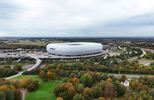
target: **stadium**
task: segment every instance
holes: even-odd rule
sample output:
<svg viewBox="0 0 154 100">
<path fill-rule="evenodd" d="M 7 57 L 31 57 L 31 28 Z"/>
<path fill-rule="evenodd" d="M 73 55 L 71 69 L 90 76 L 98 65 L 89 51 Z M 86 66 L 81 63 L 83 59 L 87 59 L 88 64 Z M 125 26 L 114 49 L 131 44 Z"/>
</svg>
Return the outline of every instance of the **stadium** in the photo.
<svg viewBox="0 0 154 100">
<path fill-rule="evenodd" d="M 50 54 L 58 56 L 71 56 L 69 57 L 74 56 L 87 56 L 87 57 L 91 55 L 96 55 L 102 53 L 102 44 L 98 43 L 94 43 L 82 42 L 71 42 L 69 43 L 56 43 L 48 44 L 46 47 L 47 52 Z"/>
</svg>

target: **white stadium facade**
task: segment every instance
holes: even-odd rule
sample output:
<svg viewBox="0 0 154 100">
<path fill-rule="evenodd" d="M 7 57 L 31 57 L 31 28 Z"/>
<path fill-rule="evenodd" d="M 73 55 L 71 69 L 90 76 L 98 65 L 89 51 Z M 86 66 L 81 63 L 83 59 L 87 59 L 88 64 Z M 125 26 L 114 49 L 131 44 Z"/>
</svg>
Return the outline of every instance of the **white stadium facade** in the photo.
<svg viewBox="0 0 154 100">
<path fill-rule="evenodd" d="M 85 57 L 89 57 L 100 56 L 104 54 L 102 51 L 102 46 L 103 48 L 102 44 L 98 43 L 82 42 L 72 42 L 68 43 L 52 43 L 47 45 L 46 48 L 47 52 L 52 55 L 53 55 L 53 57 L 54 59 L 56 55 L 57 58 L 76 58 Z"/>
</svg>

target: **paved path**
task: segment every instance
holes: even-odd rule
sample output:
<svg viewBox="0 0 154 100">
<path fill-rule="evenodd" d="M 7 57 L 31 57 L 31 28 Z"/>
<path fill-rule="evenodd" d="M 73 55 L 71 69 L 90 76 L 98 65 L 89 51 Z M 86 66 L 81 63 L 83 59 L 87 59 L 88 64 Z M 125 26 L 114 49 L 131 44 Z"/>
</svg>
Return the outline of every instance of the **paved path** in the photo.
<svg viewBox="0 0 154 100">
<path fill-rule="evenodd" d="M 30 56 L 30 57 L 35 59 L 36 60 L 36 64 L 30 68 L 25 71 L 30 71 L 37 67 L 41 64 L 42 60 L 38 59 L 40 58 Z M 6 80 L 16 77 L 20 75 L 22 75 L 22 74 L 24 71 L 21 72 L 15 75 L 11 76 L 7 78 L 5 78 Z"/>
<path fill-rule="evenodd" d="M 143 54 L 139 56 L 142 57 L 145 55 L 146 55 L 146 53 L 144 49 L 141 49 L 143 53 Z M 137 57 L 134 57 L 129 59 L 127 60 L 134 60 L 139 58 Z"/>
<path fill-rule="evenodd" d="M 20 89 L 20 90 L 22 94 L 22 100 L 25 100 L 26 93 L 29 91 L 26 89 Z"/>
</svg>

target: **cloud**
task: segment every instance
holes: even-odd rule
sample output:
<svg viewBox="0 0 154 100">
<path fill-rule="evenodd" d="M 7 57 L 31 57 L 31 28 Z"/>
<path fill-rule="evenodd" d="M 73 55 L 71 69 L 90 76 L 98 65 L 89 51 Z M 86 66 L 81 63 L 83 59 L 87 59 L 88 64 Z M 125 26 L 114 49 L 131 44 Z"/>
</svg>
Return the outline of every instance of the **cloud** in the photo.
<svg viewBox="0 0 154 100">
<path fill-rule="evenodd" d="M 154 32 L 153 27 L 153 22 L 154 4 L 153 0 L 108 0 L 110 1 L 104 0 L 66 0 L 62 1 L 56 0 L 4 0 L 0 2 L 0 31 L 4 31 L 10 36 L 64 36 L 62 37 L 69 36 L 116 36 L 139 35 L 144 32 L 148 31 L 150 33 L 146 35 L 154 36 L 152 33 Z M 129 34 L 124 34 L 125 31 Z"/>
</svg>

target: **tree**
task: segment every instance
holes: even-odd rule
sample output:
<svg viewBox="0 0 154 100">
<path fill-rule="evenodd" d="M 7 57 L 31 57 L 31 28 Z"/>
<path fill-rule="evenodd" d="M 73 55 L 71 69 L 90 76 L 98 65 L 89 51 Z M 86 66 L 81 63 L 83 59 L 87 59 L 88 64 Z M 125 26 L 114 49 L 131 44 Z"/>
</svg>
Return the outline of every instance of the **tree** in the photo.
<svg viewBox="0 0 154 100">
<path fill-rule="evenodd" d="M 73 100 L 85 100 L 85 98 L 81 95 L 83 94 L 80 94 L 76 93 L 73 98 Z"/>
<path fill-rule="evenodd" d="M 87 89 L 86 87 L 83 93 L 83 97 L 84 96 L 86 100 L 91 100 L 93 97 L 93 93 L 92 89 L 87 87 Z"/>
<path fill-rule="evenodd" d="M 39 77 L 41 77 L 44 72 L 45 71 L 41 71 L 39 74 Z"/>
<path fill-rule="evenodd" d="M 116 86 L 114 84 L 110 83 L 109 83 L 105 86 L 104 93 L 104 97 L 107 98 L 112 98 L 110 99 L 116 98 L 118 94 L 117 95 Z"/>
<path fill-rule="evenodd" d="M 112 80 L 113 79 L 109 78 L 105 81 L 110 82 L 112 82 Z"/>
<path fill-rule="evenodd" d="M 77 78 L 73 78 L 73 85 L 77 84 L 79 81 L 79 79 Z"/>
<path fill-rule="evenodd" d="M 27 90 L 30 92 L 34 91 L 36 89 L 35 85 L 31 84 L 27 86 Z"/>
<path fill-rule="evenodd" d="M 75 89 L 72 87 L 71 86 L 68 90 L 70 100 L 72 100 L 73 97 L 76 93 Z"/>
<path fill-rule="evenodd" d="M 59 97 L 55 100 L 63 100 L 63 98 Z"/>
<path fill-rule="evenodd" d="M 103 97 L 99 97 L 99 100 L 107 100 Z"/>
<path fill-rule="evenodd" d="M 75 73 L 71 73 L 69 76 L 69 78 L 74 78 L 75 77 Z"/>
<path fill-rule="evenodd" d="M 27 80 L 28 79 L 24 78 L 23 77 L 21 85 L 22 87 L 26 87 L 27 85 Z"/>
<path fill-rule="evenodd" d="M 42 78 L 44 82 L 47 82 L 48 81 L 48 77 L 46 73 L 47 72 L 43 72 L 42 76 L 41 74 L 41 80 Z"/>
<path fill-rule="evenodd" d="M 62 82 L 63 83 L 67 83 L 68 81 L 67 77 L 66 79 L 65 77 Z"/>
<path fill-rule="evenodd" d="M 6 100 L 13 100 L 14 99 L 14 95 L 12 90 L 8 89 L 9 90 L 3 90 L 3 91 L 6 95 Z"/>
<path fill-rule="evenodd" d="M 47 73 L 47 74 L 49 78 L 51 74 L 52 74 L 49 70 Z"/>
<path fill-rule="evenodd" d="M 27 81 L 27 85 L 29 85 L 33 83 L 33 80 L 31 76 Z"/>
<path fill-rule="evenodd" d="M 21 98 L 21 93 L 19 89 L 16 89 L 12 92 L 14 92 L 14 98 L 15 96 L 14 100 L 20 100 Z"/>
<path fill-rule="evenodd" d="M 6 100 L 6 94 L 2 91 L 0 91 L 0 100 Z"/>
<path fill-rule="evenodd" d="M 84 86 L 81 84 L 80 84 L 77 89 L 77 92 L 80 94 L 82 94 L 84 90 Z"/>
<path fill-rule="evenodd" d="M 149 89 L 148 92 L 148 94 L 154 98 L 154 89 Z"/>
<path fill-rule="evenodd" d="M 138 82 L 136 81 L 135 81 L 131 84 L 134 89 L 138 88 L 137 87 Z"/>
<path fill-rule="evenodd" d="M 69 100 L 69 97 L 68 92 L 61 92 L 61 94 L 60 92 L 58 96 L 62 98 L 64 99 L 62 100 Z"/>
<path fill-rule="evenodd" d="M 62 77 L 64 74 L 64 70 L 62 69 L 61 68 L 59 73 Z"/>
<path fill-rule="evenodd" d="M 55 80 L 57 78 L 57 74 L 53 72 L 52 72 L 49 77 L 50 79 Z"/>
<path fill-rule="evenodd" d="M 83 74 L 81 78 L 81 81 L 85 88 L 86 87 L 88 86 L 88 81 L 91 77 L 92 78 L 89 74 Z"/>
<path fill-rule="evenodd" d="M 92 78 L 89 78 L 88 81 L 88 85 L 86 86 L 91 87 L 93 86 L 93 83 Z"/>
</svg>

